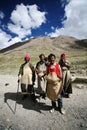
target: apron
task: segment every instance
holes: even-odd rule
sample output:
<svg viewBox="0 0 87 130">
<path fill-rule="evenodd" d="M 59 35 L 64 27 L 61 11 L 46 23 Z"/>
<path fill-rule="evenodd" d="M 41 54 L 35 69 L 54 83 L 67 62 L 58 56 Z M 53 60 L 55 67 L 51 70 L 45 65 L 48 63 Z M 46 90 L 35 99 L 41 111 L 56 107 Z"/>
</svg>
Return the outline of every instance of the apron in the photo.
<svg viewBox="0 0 87 130">
<path fill-rule="evenodd" d="M 47 82 L 47 86 L 46 93 L 47 91 L 47 96 L 50 100 L 54 101 L 58 100 L 58 96 L 59 96 L 62 90 L 62 80 L 59 79 L 56 73 L 56 69 L 59 69 L 55 67 L 57 66 L 52 66 L 54 67 L 50 68 L 50 71 L 46 78 Z"/>
<path fill-rule="evenodd" d="M 21 77 L 21 84 L 26 90 L 26 92 L 22 92 L 22 94 L 30 93 L 28 92 L 29 90 L 29 84 L 31 88 L 30 87 L 30 91 L 32 87 L 32 72 L 31 68 L 30 68 L 28 63 L 26 64 L 25 65 L 23 69 L 23 75 Z"/>
</svg>

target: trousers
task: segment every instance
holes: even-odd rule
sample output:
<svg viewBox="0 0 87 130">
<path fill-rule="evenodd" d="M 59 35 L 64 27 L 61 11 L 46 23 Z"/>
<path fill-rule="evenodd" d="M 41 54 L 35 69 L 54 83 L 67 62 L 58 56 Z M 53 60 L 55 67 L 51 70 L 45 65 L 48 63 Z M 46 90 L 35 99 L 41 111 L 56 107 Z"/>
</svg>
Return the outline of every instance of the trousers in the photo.
<svg viewBox="0 0 87 130">
<path fill-rule="evenodd" d="M 52 101 L 51 100 L 52 108 L 56 108 L 56 102 L 58 103 L 58 107 L 60 110 L 63 106 L 62 97 L 60 94 L 59 97 L 57 101 Z"/>
</svg>

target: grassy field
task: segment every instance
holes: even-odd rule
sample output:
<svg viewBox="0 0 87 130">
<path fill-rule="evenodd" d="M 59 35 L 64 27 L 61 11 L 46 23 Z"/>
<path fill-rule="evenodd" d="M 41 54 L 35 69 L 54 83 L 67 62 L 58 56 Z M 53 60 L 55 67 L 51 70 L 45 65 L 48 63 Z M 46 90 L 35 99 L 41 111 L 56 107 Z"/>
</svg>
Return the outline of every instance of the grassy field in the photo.
<svg viewBox="0 0 87 130">
<path fill-rule="evenodd" d="M 72 39 L 68 38 L 70 40 L 67 40 L 67 38 L 63 37 L 58 41 L 58 38 L 50 39 L 52 38 L 38 37 L 40 38 L 32 39 L 31 41 L 25 42 L 27 43 L 23 45 L 16 48 L 14 48 L 4 52 L 5 53 L 0 53 L 0 71 L 1 73 L 12 74 L 10 73 L 16 74 L 18 73 L 19 67 L 24 61 L 24 55 L 26 54 L 30 54 L 31 58 L 30 62 L 35 66 L 35 65 L 39 59 L 39 55 L 42 53 L 44 53 L 46 57 L 51 53 L 54 53 L 56 56 L 56 60 L 58 63 L 61 53 L 66 53 L 67 57 L 67 61 L 68 59 L 71 63 L 71 71 L 82 73 L 80 72 L 87 71 L 87 42 L 82 48 L 82 43 L 78 44 L 78 47 L 77 44 Z"/>
</svg>

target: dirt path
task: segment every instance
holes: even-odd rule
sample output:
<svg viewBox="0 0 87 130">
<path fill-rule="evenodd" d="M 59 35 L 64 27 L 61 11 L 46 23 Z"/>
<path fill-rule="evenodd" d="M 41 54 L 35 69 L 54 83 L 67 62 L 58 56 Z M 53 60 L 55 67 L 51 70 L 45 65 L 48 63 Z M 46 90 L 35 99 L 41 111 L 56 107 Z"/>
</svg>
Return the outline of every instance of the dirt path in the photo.
<svg viewBox="0 0 87 130">
<path fill-rule="evenodd" d="M 51 104 L 49 99 L 45 100 L 41 99 L 41 101 L 35 104 L 31 100 L 29 96 L 26 100 L 21 100 L 21 95 L 19 94 L 16 103 L 16 94 L 18 85 L 17 82 L 17 76 L 13 75 L 0 75 L 0 130 L 87 130 L 87 86 L 85 85 L 79 88 L 73 87 L 73 93 L 71 97 L 72 98 L 63 98 L 64 107 L 66 111 L 66 115 L 61 115 L 58 110 L 53 113 L 50 113 L 49 111 Z M 16 113 L 14 113 L 15 111 L 15 105 L 16 107 Z"/>
</svg>

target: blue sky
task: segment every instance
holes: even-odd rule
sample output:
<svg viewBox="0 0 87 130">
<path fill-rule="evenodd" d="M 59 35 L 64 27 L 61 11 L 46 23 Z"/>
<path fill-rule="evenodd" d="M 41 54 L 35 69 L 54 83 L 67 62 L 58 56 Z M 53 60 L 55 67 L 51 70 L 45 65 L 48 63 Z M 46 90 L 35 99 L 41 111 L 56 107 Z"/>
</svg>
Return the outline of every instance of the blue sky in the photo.
<svg viewBox="0 0 87 130">
<path fill-rule="evenodd" d="M 0 3 L 0 48 L 4 48 L 15 43 L 19 41 L 21 41 L 21 42 L 37 36 L 45 36 L 56 37 L 60 35 L 63 35 L 75 37 L 78 39 L 87 39 L 87 0 L 1 0 Z"/>
</svg>

